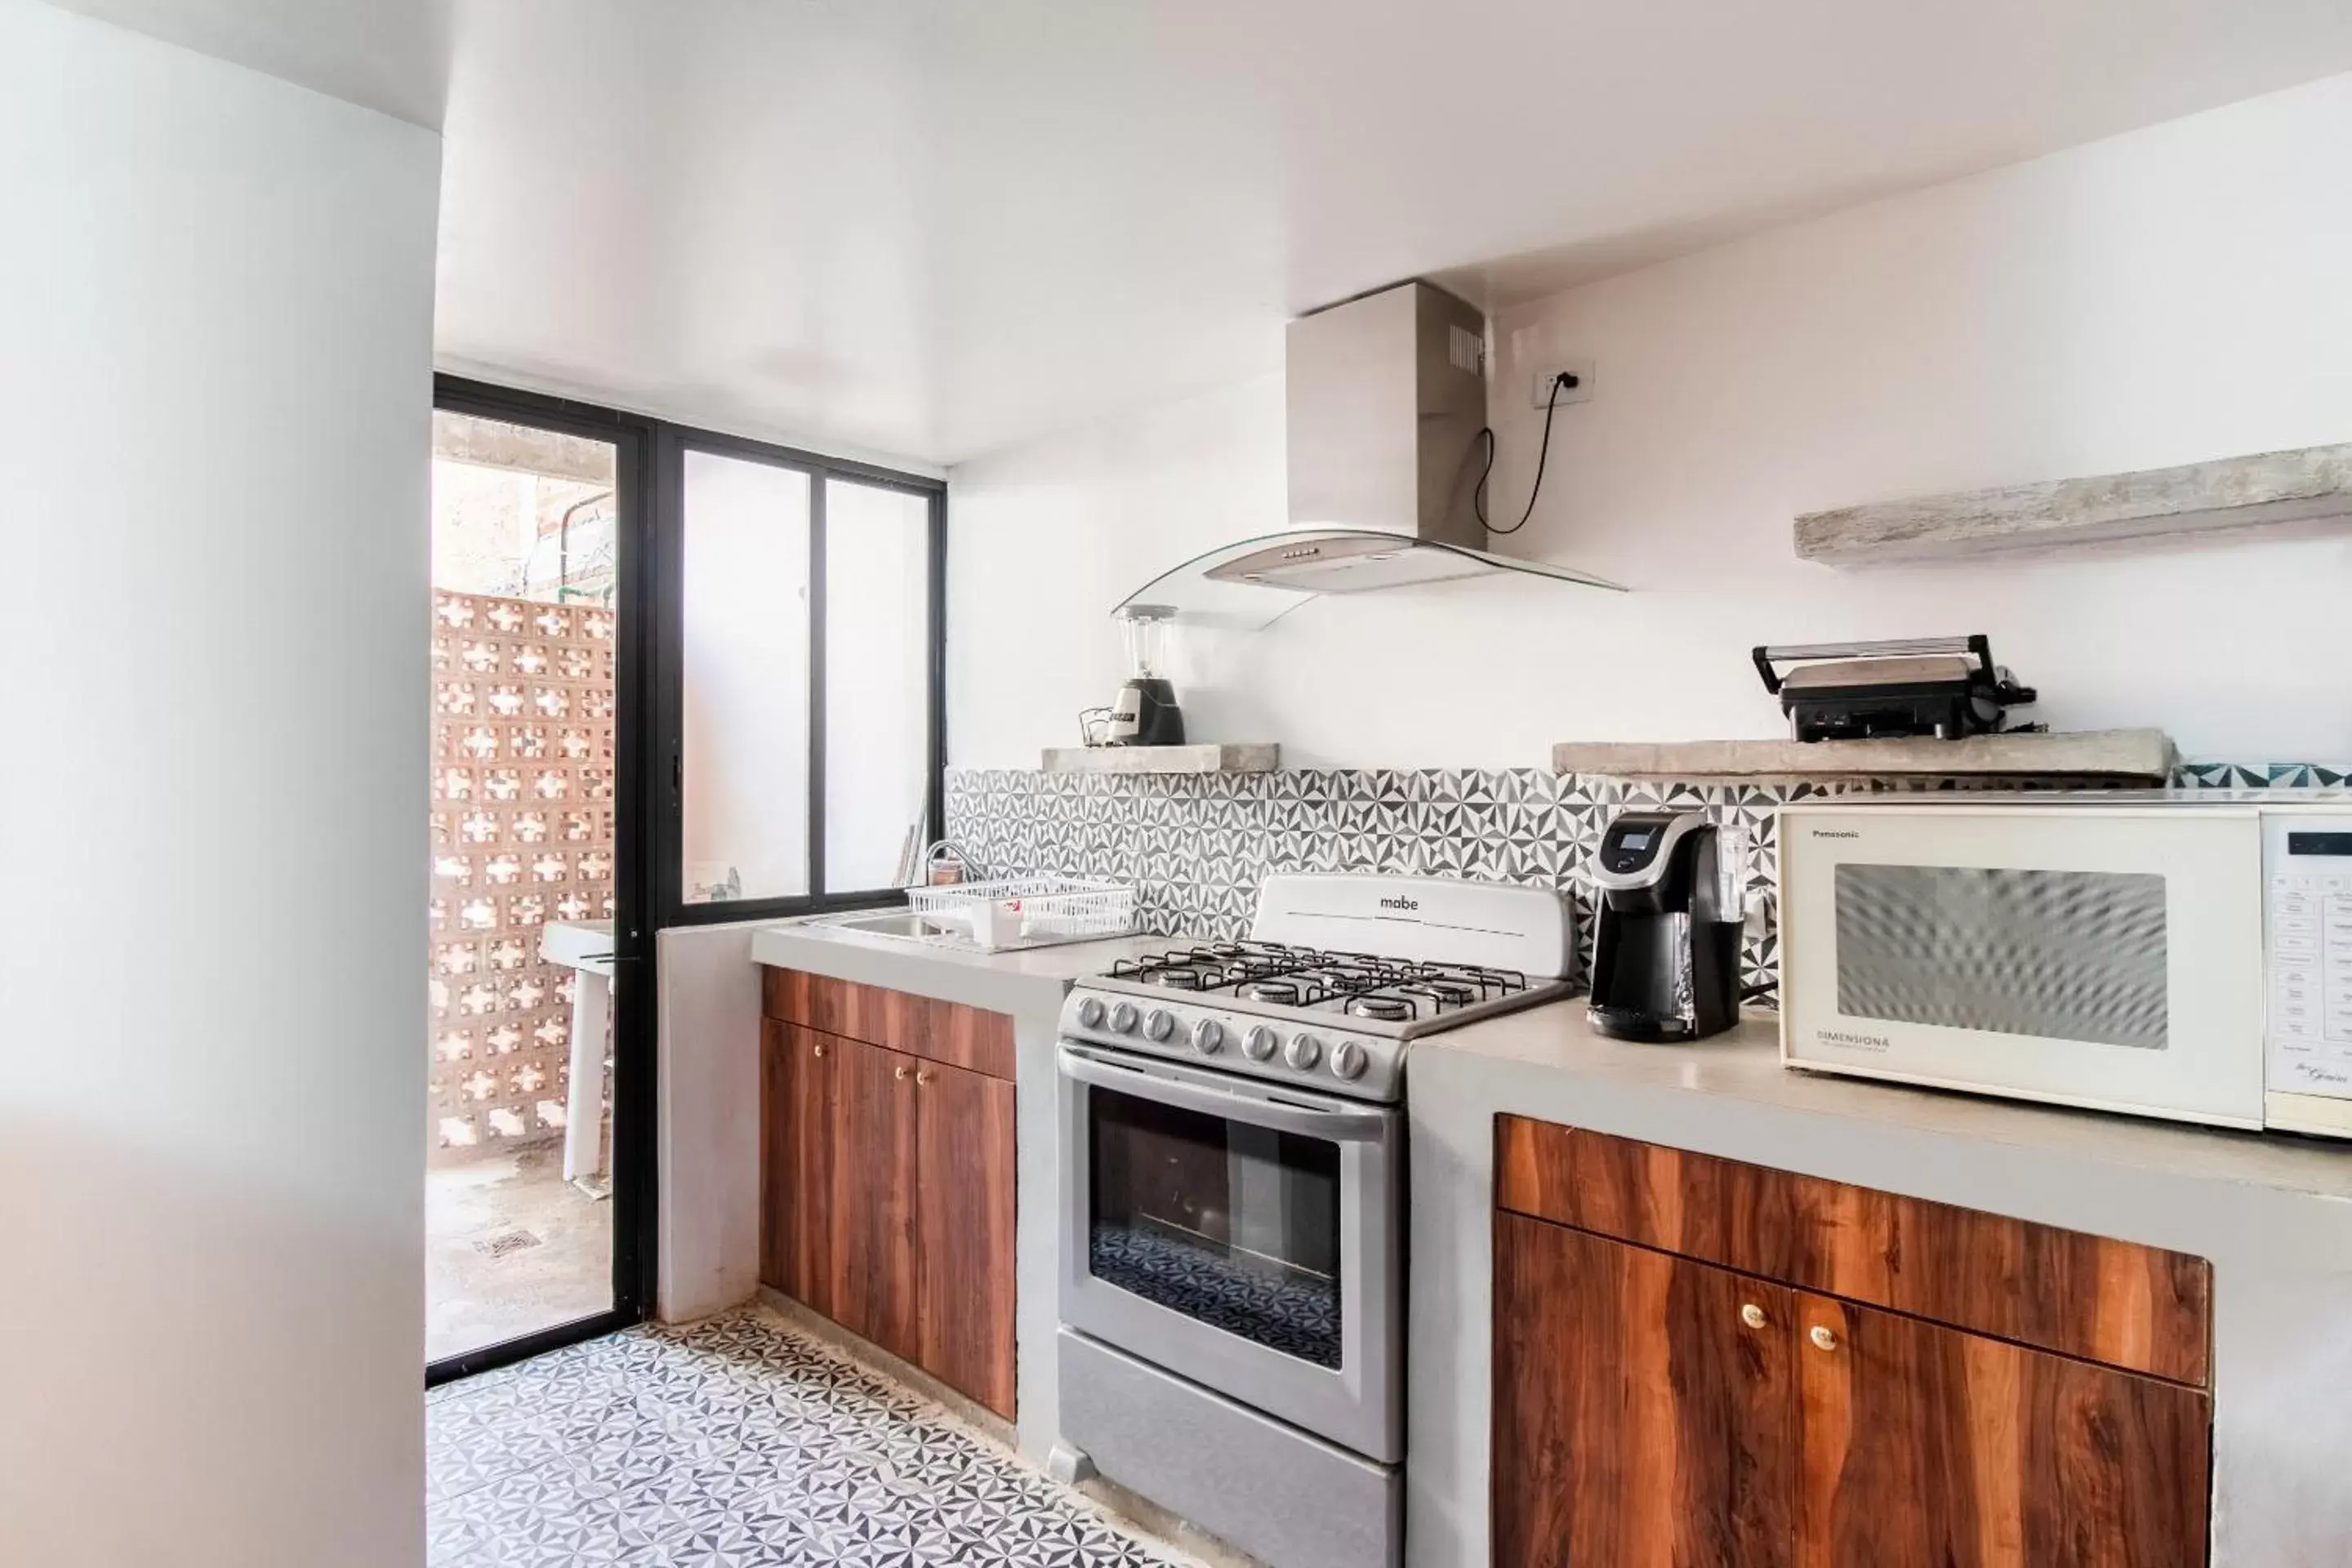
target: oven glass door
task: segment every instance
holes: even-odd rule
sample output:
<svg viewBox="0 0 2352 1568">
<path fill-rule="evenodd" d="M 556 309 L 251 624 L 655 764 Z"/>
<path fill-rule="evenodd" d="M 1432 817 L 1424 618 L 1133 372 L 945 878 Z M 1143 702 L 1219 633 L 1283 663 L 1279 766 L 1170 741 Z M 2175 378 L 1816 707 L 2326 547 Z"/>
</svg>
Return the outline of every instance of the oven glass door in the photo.
<svg viewBox="0 0 2352 1568">
<path fill-rule="evenodd" d="M 1345 1287 L 1341 1275 L 1341 1152 L 1339 1144 L 1112 1089 L 1097 1088 L 1089 1098 L 1087 1268 L 1092 1277 L 1205 1325 L 1318 1366 L 1336 1369 L 1342 1365 Z"/>
<path fill-rule="evenodd" d="M 1060 1052 L 1063 1128 L 1062 1321 L 1162 1369 L 1385 1463 L 1402 1458 L 1402 1116 L 1400 1110 L 1066 1042 Z"/>
</svg>

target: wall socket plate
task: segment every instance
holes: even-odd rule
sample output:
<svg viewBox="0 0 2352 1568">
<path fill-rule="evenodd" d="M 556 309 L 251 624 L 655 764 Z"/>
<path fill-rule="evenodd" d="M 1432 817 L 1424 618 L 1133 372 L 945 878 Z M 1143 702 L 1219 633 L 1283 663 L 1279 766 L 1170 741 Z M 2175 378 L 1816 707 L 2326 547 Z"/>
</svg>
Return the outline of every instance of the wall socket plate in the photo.
<svg viewBox="0 0 2352 1568">
<path fill-rule="evenodd" d="M 1554 378 L 1563 371 L 1578 376 L 1579 385 L 1559 391 L 1557 401 L 1558 407 L 1591 400 L 1594 395 L 1595 363 L 1590 359 L 1567 359 L 1542 364 L 1533 373 L 1531 405 L 1538 411 L 1553 405 L 1551 395 Z"/>
</svg>

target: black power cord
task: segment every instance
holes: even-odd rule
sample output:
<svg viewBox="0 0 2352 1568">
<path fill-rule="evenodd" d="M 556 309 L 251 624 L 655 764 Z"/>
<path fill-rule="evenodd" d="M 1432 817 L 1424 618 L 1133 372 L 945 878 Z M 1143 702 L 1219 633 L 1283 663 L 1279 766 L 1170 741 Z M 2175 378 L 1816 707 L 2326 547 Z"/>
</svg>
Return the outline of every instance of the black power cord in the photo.
<svg viewBox="0 0 2352 1568">
<path fill-rule="evenodd" d="M 1483 427 L 1480 433 L 1486 442 L 1486 461 L 1473 491 L 1474 509 L 1478 520 L 1490 534 L 1506 535 L 1517 532 L 1528 521 L 1539 492 L 1548 459 L 1549 442 L 1559 392 L 1577 388 L 1580 379 L 1571 372 L 1560 372 L 1554 377 L 1546 404 L 1546 414 L 1538 467 L 1527 505 L 1520 519 L 1508 528 L 1497 528 L 1489 523 L 1486 508 L 1486 489 L 1496 458 L 1496 441 L 1493 426 Z"/>
</svg>

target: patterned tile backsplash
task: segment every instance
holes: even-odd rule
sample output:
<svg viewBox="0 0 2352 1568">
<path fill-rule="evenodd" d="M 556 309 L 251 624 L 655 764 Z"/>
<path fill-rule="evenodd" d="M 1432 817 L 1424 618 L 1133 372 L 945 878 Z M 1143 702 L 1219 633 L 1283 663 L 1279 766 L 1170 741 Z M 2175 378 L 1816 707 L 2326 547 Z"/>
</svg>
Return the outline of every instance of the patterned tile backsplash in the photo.
<svg viewBox="0 0 2352 1568">
<path fill-rule="evenodd" d="M 1593 921 L 1585 872 L 1608 821 L 1628 805 L 1698 809 L 1717 822 L 1744 824 L 1751 847 L 1748 881 L 1751 912 L 1744 955 L 1745 981 L 1760 1001 L 1771 1002 L 1777 976 L 1775 808 L 1789 800 L 1856 792 L 1981 787 L 1973 781 L 1848 781 L 1788 784 L 1654 783 L 1536 770 L 1287 771 L 1259 774 L 1128 775 L 950 769 L 946 777 L 947 832 L 990 877 L 1059 873 L 1117 879 L 1138 886 L 1139 925 L 1150 933 L 1233 937 L 1244 933 L 1260 879 L 1273 871 L 1338 871 L 1457 877 L 1558 886 L 1574 900 L 1586 957 Z M 2173 783 L 2185 788 L 2327 787 L 2352 782 L 2346 769 L 2308 764 L 2198 763 L 2180 768 Z"/>
</svg>

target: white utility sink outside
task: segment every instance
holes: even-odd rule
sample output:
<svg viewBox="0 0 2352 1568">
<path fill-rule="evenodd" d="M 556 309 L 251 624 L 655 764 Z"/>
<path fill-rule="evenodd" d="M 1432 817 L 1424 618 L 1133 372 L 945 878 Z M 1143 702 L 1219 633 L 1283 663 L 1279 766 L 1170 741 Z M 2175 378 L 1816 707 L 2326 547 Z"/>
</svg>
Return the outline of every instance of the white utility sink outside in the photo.
<svg viewBox="0 0 2352 1568">
<path fill-rule="evenodd" d="M 571 1017 L 564 1142 L 564 1178 L 575 1182 L 603 1171 L 602 1108 L 604 1050 L 610 1014 L 610 984 L 614 968 L 614 922 L 610 920 L 548 921 L 542 928 L 541 955 L 543 961 L 573 968 L 576 972 Z"/>
</svg>

